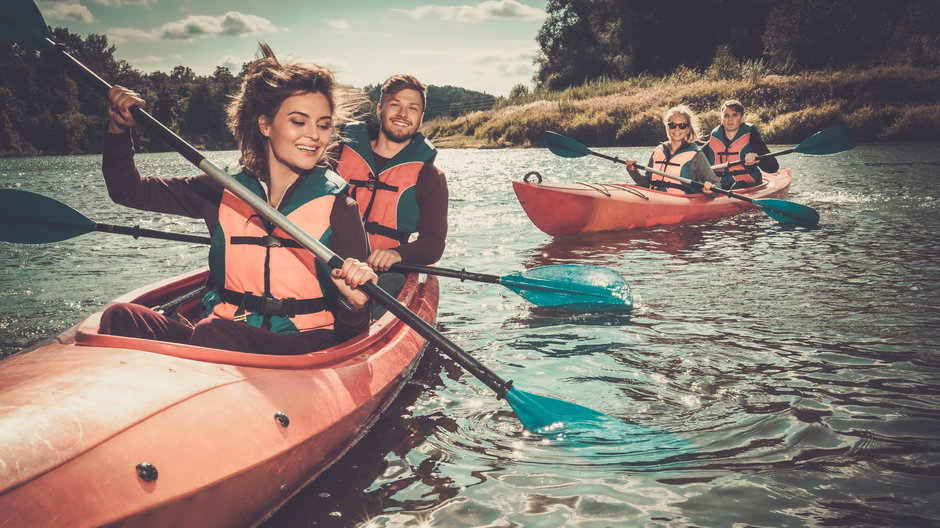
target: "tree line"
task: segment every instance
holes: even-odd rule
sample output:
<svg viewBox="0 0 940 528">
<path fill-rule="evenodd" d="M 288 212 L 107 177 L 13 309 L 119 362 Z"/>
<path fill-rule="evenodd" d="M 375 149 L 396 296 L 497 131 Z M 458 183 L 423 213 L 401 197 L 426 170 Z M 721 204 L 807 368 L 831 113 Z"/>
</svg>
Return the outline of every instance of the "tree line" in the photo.
<svg viewBox="0 0 940 528">
<path fill-rule="evenodd" d="M 785 74 L 807 70 L 888 64 L 940 67 L 940 3 L 935 0 L 825 0 L 708 0 L 673 2 L 641 0 L 549 0 L 546 10 L 548 15 L 536 38 L 539 49 L 535 62 L 537 70 L 534 79 L 536 90 L 560 90 L 599 79 L 622 79 L 641 74 L 667 74 L 681 67 L 703 71 L 716 62 L 730 59 L 735 63 L 759 60 L 765 68 Z"/>
<path fill-rule="evenodd" d="M 107 106 L 106 99 L 83 83 L 73 78 L 57 59 L 5 40 L 0 40 L 0 157 L 100 153 Z M 197 75 L 189 67 L 177 66 L 169 72 L 142 73 L 126 62 L 115 57 L 116 47 L 108 43 L 107 36 L 92 34 L 84 38 L 63 28 L 53 28 L 54 41 L 63 45 L 68 52 L 109 82 L 129 87 L 140 93 L 148 103 L 147 112 L 198 148 L 208 150 L 231 150 L 237 147 L 226 125 L 226 104 L 239 88 L 245 67 L 236 75 L 226 68 L 218 67 L 210 75 Z M 494 105 L 498 98 L 487 94 L 451 86 L 432 86 L 428 87 L 426 120 L 443 115 L 456 116 L 464 112 L 488 108 Z M 148 134 L 139 134 L 134 142 L 138 150 L 144 152 L 167 151 L 168 146 Z M 363 89 L 374 105 L 378 100 L 380 85 L 370 85 Z"/>
</svg>

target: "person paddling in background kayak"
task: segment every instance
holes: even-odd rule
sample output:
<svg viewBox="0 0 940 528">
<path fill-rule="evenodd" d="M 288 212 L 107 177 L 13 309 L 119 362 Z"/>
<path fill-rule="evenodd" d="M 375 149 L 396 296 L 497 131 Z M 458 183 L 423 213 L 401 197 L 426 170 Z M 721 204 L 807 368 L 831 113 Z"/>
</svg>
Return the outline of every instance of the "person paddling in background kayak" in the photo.
<svg viewBox="0 0 940 528">
<path fill-rule="evenodd" d="M 135 164 L 130 129 L 134 124 L 130 106 L 146 106 L 138 94 L 120 86 L 111 88 L 108 128 L 104 143 L 102 169 L 110 196 L 116 203 L 139 209 L 204 219 L 212 238 L 209 255 L 210 289 L 202 301 L 208 315 L 192 328 L 137 304 L 115 304 L 103 313 L 100 329 L 102 333 L 183 343 L 252 353 L 299 354 L 328 347 L 365 331 L 369 325 L 368 296 L 357 287 L 378 277 L 364 261 L 367 257 L 367 241 L 355 202 L 345 192 L 347 184 L 325 166 L 324 155 L 333 136 L 335 123 L 346 119 L 365 97 L 337 83 L 329 70 L 308 63 L 281 64 L 267 45 L 261 44 L 261 57 L 250 64 L 240 90 L 228 107 L 229 126 L 239 143 L 241 170 L 234 178 L 260 196 L 306 232 L 346 258 L 340 270 L 332 270 L 294 240 L 258 215 L 251 207 L 205 174 L 186 178 L 141 177 Z"/>
<path fill-rule="evenodd" d="M 382 85 L 380 100 L 376 110 L 379 125 L 375 126 L 361 122 L 349 123 L 342 127 L 344 141 L 330 149 L 339 153 L 335 169 L 351 186 L 350 193 L 357 202 L 369 239 L 371 253 L 367 261 L 376 271 L 385 272 L 397 262 L 427 265 L 437 262 L 443 254 L 448 226 L 448 190 L 445 174 L 434 165 L 437 151 L 427 138 L 418 131 L 422 123 L 426 104 L 426 87 L 415 76 L 398 74 L 388 78 Z M 398 285 L 387 284 L 383 275 L 381 285 L 389 291 Z"/>
<path fill-rule="evenodd" d="M 735 162 L 743 159 L 744 163 L 731 166 L 719 171 L 721 175 L 721 187 L 727 190 L 756 186 L 762 183 L 762 171 L 773 174 L 779 170 L 779 162 L 773 157 L 767 158 L 758 162 L 757 157 L 770 152 L 754 125 L 744 122 L 744 106 L 737 100 L 731 99 L 724 102 L 721 107 L 722 120 L 720 125 L 712 130 L 707 143 L 702 150 L 711 165 Z"/>
<path fill-rule="evenodd" d="M 698 136 L 698 122 L 693 112 L 685 104 L 668 109 L 663 118 L 667 140 L 655 147 L 648 163 L 650 168 L 703 183 L 702 189 L 684 184 L 677 180 L 653 173 L 640 174 L 635 165 L 637 160 L 631 159 L 625 160 L 626 168 L 631 177 L 638 185 L 669 193 L 686 194 L 709 192 L 718 181 L 717 177 L 703 153 L 695 146 Z"/>
</svg>

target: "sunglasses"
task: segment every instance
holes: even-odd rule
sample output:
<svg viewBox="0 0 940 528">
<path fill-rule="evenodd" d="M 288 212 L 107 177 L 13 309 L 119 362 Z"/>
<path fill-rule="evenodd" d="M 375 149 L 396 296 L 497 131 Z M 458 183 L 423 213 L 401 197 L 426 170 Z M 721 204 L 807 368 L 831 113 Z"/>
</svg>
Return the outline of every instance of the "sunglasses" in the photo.
<svg viewBox="0 0 940 528">
<path fill-rule="evenodd" d="M 689 124 L 687 123 L 682 123 L 669 122 L 667 125 L 669 129 L 675 129 L 677 126 L 680 130 L 684 130 L 688 128 Z"/>
</svg>

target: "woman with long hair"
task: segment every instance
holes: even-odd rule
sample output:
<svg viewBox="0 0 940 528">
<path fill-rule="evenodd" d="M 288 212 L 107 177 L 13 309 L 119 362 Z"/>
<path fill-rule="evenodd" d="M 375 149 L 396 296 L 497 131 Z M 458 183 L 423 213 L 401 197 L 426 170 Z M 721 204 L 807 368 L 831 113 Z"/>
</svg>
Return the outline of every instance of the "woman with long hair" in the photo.
<svg viewBox="0 0 940 528">
<path fill-rule="evenodd" d="M 129 108 L 147 104 L 137 93 L 116 85 L 111 91 L 102 168 L 110 196 L 116 203 L 143 210 L 204 219 L 211 236 L 209 289 L 202 302 L 207 316 L 191 327 L 136 304 L 116 304 L 105 310 L 100 327 L 102 333 L 161 340 L 254 353 L 299 354 L 328 347 L 366 330 L 369 323 L 368 297 L 357 287 L 377 277 L 366 263 L 368 246 L 356 203 L 344 192 L 348 184 L 325 166 L 324 154 L 331 141 L 336 140 L 335 125 L 348 119 L 363 97 L 337 82 L 330 71 L 316 65 L 301 63 L 282 64 L 267 45 L 261 44 L 261 57 L 249 65 L 240 89 L 228 108 L 229 126 L 239 143 L 241 171 L 233 177 L 337 254 L 347 257 L 341 269 L 334 271 L 206 174 L 179 178 L 142 177 L 135 164 L 130 128 L 135 124 Z"/>
</svg>

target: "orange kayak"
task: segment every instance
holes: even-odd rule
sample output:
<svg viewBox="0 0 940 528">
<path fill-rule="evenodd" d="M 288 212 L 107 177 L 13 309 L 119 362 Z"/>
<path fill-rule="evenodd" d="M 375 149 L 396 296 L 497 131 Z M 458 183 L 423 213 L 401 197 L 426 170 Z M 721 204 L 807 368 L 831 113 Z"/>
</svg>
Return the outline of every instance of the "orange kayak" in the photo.
<svg viewBox="0 0 940 528">
<path fill-rule="evenodd" d="M 562 183 L 554 184 L 513 181 L 513 188 L 521 205 L 533 223 L 542 231 L 553 236 L 604 231 L 621 230 L 664 224 L 676 224 L 731 215 L 759 207 L 748 202 L 722 195 L 711 196 L 703 194 L 672 194 L 621 183 L 600 184 L 584 183 Z M 792 177 L 790 169 L 782 169 L 777 173 L 765 174 L 762 185 L 734 191 L 752 199 L 775 198 L 786 196 Z"/>
<path fill-rule="evenodd" d="M 137 527 L 217 527 L 250 526 L 260 522 L 339 458 L 365 434 L 411 376 L 425 346 L 425 340 L 390 313 L 378 318 L 367 332 L 341 345 L 300 356 L 260 355 L 98 334 L 101 311 L 59 336 L 0 362 L 0 527 L 120 526 Z M 204 284 L 206 270 L 169 279 L 122 296 L 119 301 L 161 306 Z M 439 290 L 435 277 L 410 275 L 398 300 L 429 323 L 436 318 Z M 199 299 L 185 301 L 177 311 L 192 320 Z"/>
</svg>

